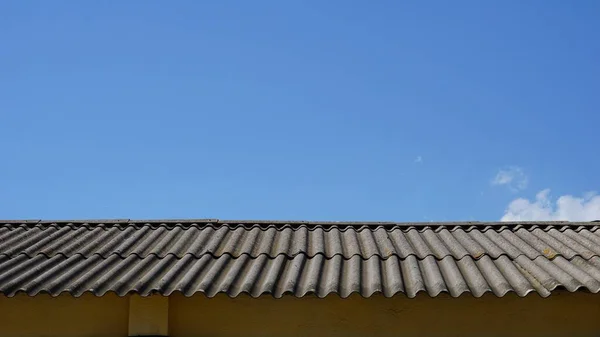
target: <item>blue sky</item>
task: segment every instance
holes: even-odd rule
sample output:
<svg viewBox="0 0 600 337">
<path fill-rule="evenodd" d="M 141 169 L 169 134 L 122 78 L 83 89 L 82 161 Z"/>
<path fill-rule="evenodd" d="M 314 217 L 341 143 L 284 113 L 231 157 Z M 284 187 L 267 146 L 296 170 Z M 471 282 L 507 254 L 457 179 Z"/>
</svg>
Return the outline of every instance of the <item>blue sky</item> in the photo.
<svg viewBox="0 0 600 337">
<path fill-rule="evenodd" d="M 0 218 L 189 218 L 422 221 L 524 219 L 600 219 L 600 178 L 599 134 L 600 80 L 600 1 L 534 1 L 412 1 L 176 1 L 91 1 L 5 2 L 0 3 L 0 159 Z"/>
</svg>

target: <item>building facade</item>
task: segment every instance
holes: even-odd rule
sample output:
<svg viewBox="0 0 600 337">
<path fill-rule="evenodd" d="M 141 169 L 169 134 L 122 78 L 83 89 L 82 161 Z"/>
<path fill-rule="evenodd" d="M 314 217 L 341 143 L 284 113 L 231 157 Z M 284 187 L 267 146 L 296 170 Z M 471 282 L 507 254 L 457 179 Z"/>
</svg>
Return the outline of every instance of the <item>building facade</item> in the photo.
<svg viewBox="0 0 600 337">
<path fill-rule="evenodd" d="M 5 222 L 0 231 L 0 336 L 394 336 L 599 336 L 600 329 L 600 231 L 596 223 L 557 223 L 515 224 L 470 223 L 405 224 L 391 223 L 323 223 L 227 222 L 204 220 L 142 222 L 124 220 L 87 222 Z"/>
</svg>

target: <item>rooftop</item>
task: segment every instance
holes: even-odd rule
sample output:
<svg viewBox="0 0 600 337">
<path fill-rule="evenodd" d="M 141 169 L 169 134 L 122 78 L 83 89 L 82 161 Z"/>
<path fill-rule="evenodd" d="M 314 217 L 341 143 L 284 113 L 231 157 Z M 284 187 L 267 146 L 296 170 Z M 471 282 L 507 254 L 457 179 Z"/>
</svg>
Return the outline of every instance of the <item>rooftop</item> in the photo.
<svg viewBox="0 0 600 337">
<path fill-rule="evenodd" d="M 223 292 L 232 297 L 245 293 L 255 297 L 268 294 L 278 298 L 286 295 L 323 297 L 334 293 L 344 298 L 355 292 L 367 297 L 380 293 L 388 297 L 403 294 L 411 298 L 422 292 L 435 296 L 444 292 L 456 297 L 466 293 L 478 297 L 490 292 L 500 297 L 511 291 L 522 297 L 533 292 L 545 297 L 558 290 L 600 292 L 600 222 L 524 222 L 520 223 L 474 222 L 401 223 L 391 222 L 249 221 L 236 221 L 212 219 L 150 220 L 113 219 L 109 220 L 0 220 L 0 292 L 7 296 L 23 293 L 33 296 L 44 292 L 55 296 L 65 292 L 77 297 L 88 292 L 100 296 L 110 291 L 122 296 L 132 293 L 169 295 L 177 291 L 189 296 L 199 293 L 211 297 Z"/>
</svg>

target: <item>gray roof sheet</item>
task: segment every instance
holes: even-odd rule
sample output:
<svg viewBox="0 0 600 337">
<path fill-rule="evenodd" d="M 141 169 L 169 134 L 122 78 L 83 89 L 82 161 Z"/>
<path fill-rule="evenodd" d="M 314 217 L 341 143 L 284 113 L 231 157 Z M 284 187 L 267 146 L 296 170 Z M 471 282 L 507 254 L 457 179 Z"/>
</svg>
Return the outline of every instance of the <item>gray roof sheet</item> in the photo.
<svg viewBox="0 0 600 337">
<path fill-rule="evenodd" d="M 522 296 L 532 292 L 548 297 L 555 288 L 600 292 L 600 223 L 428 223 L 424 224 L 402 223 L 282 222 L 256 221 L 182 220 L 134 221 L 125 219 L 88 221 L 0 221 L 0 292 L 8 296 L 21 292 L 33 295 L 44 293 L 55 295 L 65 292 L 78 296 L 86 292 L 102 295 L 107 292 L 169 295 L 177 291 L 189 296 L 199 292 L 209 296 L 225 293 L 233 297 L 245 292 L 253 296 L 268 294 L 278 297 L 289 294 L 300 297 L 311 293 L 321 297 L 333 293 L 346 297 L 355 292 L 367 297 L 377 292 L 389 297 L 402 292 L 411 298 L 421 291 L 433 296 L 445 292 L 455 297 L 467 292 L 478 297 L 489 291 L 500 297 L 510 291 Z"/>
</svg>

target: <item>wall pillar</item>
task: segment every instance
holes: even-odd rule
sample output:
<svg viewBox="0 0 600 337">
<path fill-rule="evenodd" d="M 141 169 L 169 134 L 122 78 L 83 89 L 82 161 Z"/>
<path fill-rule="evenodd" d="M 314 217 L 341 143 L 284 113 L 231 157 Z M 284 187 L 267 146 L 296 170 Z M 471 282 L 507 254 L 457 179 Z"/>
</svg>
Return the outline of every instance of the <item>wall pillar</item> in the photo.
<svg viewBox="0 0 600 337">
<path fill-rule="evenodd" d="M 165 296 L 155 295 L 144 297 L 137 295 L 131 295 L 129 301 L 129 317 L 128 336 L 168 336 L 168 316 L 169 298 Z"/>
</svg>

